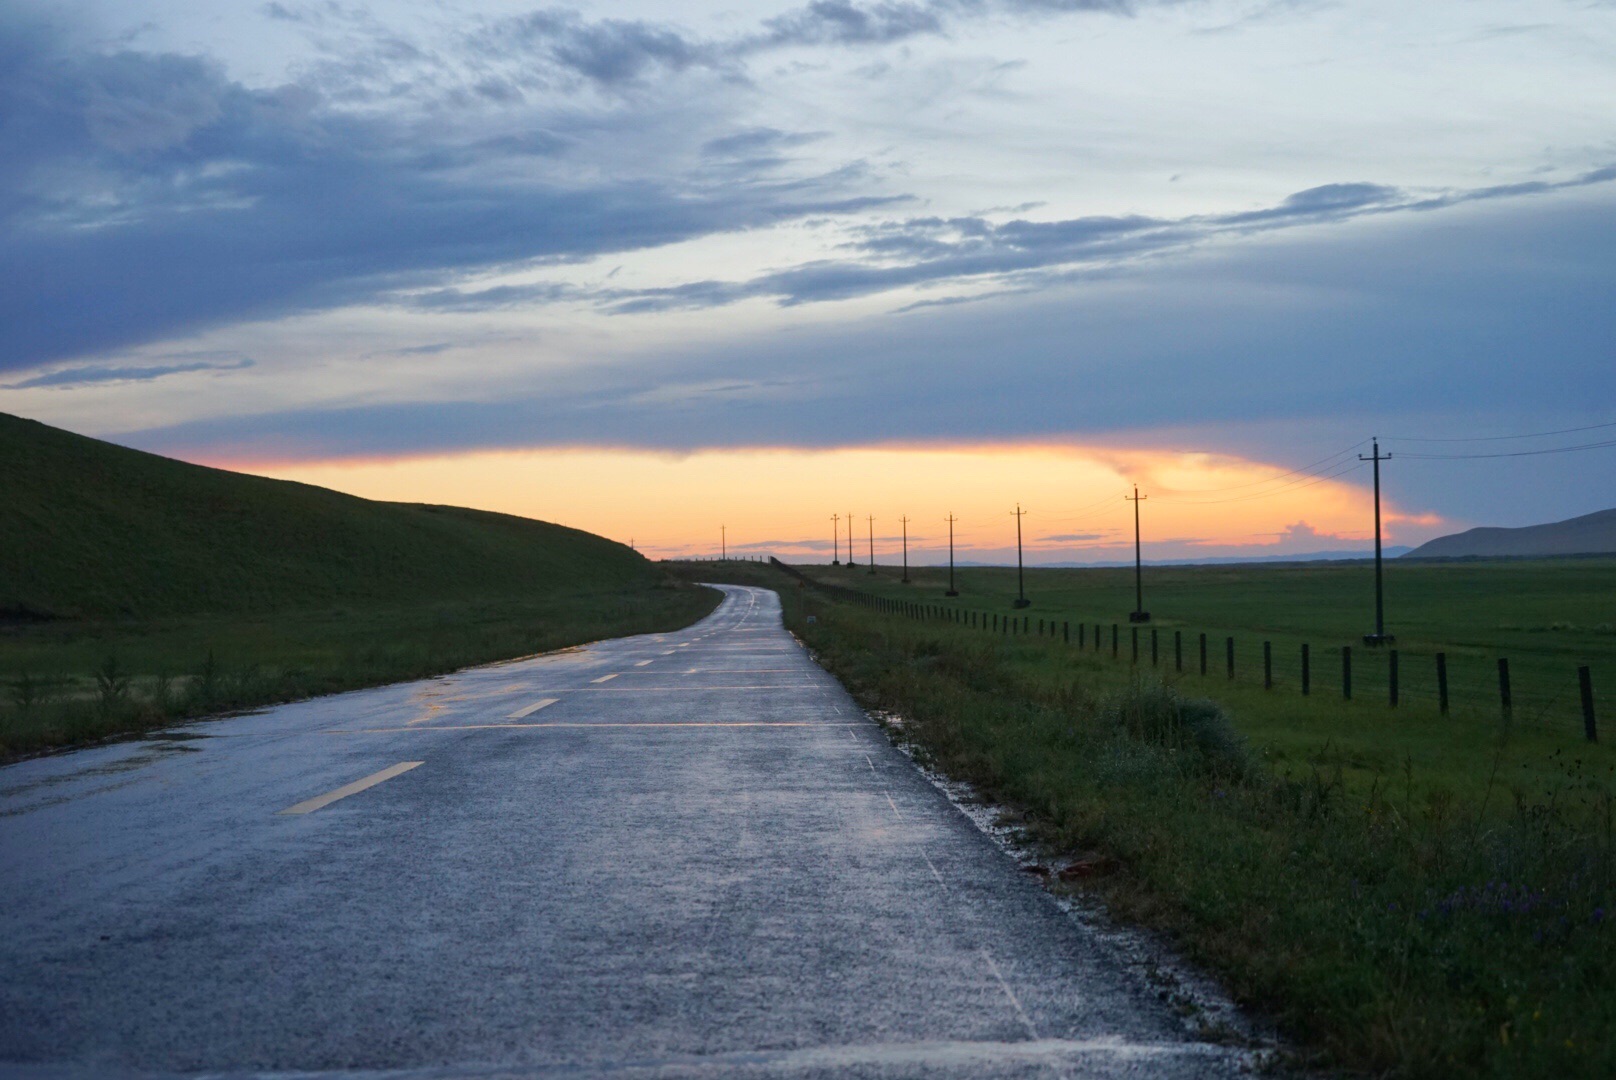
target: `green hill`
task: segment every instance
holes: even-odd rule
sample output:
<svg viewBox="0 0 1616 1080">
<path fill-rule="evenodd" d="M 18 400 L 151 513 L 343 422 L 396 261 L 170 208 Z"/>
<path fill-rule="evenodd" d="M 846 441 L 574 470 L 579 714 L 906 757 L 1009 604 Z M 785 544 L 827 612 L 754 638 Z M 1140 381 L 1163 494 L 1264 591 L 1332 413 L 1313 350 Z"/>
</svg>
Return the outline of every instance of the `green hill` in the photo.
<svg viewBox="0 0 1616 1080">
<path fill-rule="evenodd" d="M 335 604 L 396 605 L 475 597 L 650 586 L 662 578 L 660 570 L 625 546 L 582 531 L 518 517 L 451 507 L 369 501 L 316 487 L 192 465 L 82 437 L 36 422 L 0 413 L 0 618 L 175 615 L 188 613 L 263 612 Z"/>
<path fill-rule="evenodd" d="M 511 516 L 450 507 L 368 501 L 320 488 L 185 464 L 0 413 L 0 761 L 19 753 L 166 726 L 178 720 L 439 673 L 616 636 L 678 629 L 709 613 L 719 593 L 678 581 L 630 549 L 587 532 Z"/>
</svg>

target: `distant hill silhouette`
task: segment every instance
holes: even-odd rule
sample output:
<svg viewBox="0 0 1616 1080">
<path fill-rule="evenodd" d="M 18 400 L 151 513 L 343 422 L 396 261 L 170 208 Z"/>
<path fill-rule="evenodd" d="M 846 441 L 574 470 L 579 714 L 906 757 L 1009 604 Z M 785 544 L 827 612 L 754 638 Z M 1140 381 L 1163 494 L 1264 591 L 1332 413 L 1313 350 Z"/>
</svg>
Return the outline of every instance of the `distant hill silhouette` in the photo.
<svg viewBox="0 0 1616 1080">
<path fill-rule="evenodd" d="M 1610 509 L 1559 522 L 1518 528 L 1481 527 L 1431 540 L 1403 557 L 1408 559 L 1492 556 L 1545 556 L 1616 553 L 1616 509 Z"/>
</svg>

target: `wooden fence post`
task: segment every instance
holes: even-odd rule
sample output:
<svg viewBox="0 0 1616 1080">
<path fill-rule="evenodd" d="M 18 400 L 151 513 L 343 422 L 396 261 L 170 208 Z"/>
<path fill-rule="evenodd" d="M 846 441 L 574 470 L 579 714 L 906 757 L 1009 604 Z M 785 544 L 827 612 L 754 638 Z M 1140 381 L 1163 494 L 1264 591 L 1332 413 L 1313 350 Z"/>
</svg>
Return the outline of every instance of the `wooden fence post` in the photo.
<svg viewBox="0 0 1616 1080">
<path fill-rule="evenodd" d="M 1512 718 L 1512 696 L 1508 660 L 1500 657 L 1497 662 L 1502 719 L 1508 723 Z"/>
<path fill-rule="evenodd" d="M 1591 680 L 1591 674 L 1589 666 L 1581 666 L 1578 670 L 1581 700 L 1585 729 L 1585 735 L 1588 742 L 1597 742 L 1597 731 L 1594 707 L 1594 699 Z"/>
<path fill-rule="evenodd" d="M 1207 636 L 1203 631 L 1199 636 L 1199 651 L 1200 673 L 1203 677 L 1207 675 Z"/>
<path fill-rule="evenodd" d="M 1182 674 L 1183 669 L 1182 646 L 1182 632 L 1175 629 L 1174 634 L 1175 664 L 1175 671 Z"/>
<path fill-rule="evenodd" d="M 1397 649 L 1390 649 L 1387 654 L 1388 660 L 1388 681 L 1389 703 L 1390 707 L 1395 708 L 1399 705 L 1399 658 Z"/>
<path fill-rule="evenodd" d="M 1227 678 L 1231 680 L 1235 678 L 1235 639 L 1231 636 L 1226 638 L 1226 652 Z"/>
<path fill-rule="evenodd" d="M 1301 646 L 1301 692 L 1304 697 L 1310 695 L 1310 645 L 1304 642 Z"/>
<path fill-rule="evenodd" d="M 1342 646 L 1342 694 L 1344 700 L 1350 700 L 1352 696 L 1351 646 Z"/>
<path fill-rule="evenodd" d="M 1273 685 L 1272 672 L 1272 646 L 1270 641 L 1263 641 L 1264 690 L 1271 690 Z"/>
<path fill-rule="evenodd" d="M 1151 662 L 1153 667 L 1158 666 L 1159 650 L 1158 632 L 1157 628 L 1152 627 L 1150 632 L 1151 648 Z"/>
<path fill-rule="evenodd" d="M 1438 652 L 1435 656 L 1437 681 L 1438 685 L 1439 713 L 1444 716 L 1448 715 L 1449 709 L 1449 698 L 1446 656 L 1445 652 Z"/>
</svg>

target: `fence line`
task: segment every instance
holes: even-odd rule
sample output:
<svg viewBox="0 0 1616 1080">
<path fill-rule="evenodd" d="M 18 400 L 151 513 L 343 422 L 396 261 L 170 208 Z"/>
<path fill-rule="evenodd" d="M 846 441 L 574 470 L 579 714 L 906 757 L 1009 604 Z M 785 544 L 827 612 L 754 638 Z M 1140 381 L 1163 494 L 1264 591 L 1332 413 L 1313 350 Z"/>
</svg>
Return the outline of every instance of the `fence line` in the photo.
<svg viewBox="0 0 1616 1080">
<path fill-rule="evenodd" d="M 1004 636 L 1030 636 L 1072 647 L 1072 622 L 1039 619 L 1034 633 L 1030 615 L 1014 616 L 892 598 L 819 581 L 771 556 L 770 565 L 825 595 L 887 614 L 922 621 L 941 621 L 967 629 L 979 629 Z M 1404 677 L 1403 654 L 1393 648 L 1385 650 L 1385 683 L 1365 686 L 1360 678 L 1359 689 L 1379 692 L 1388 708 L 1399 708 L 1409 697 L 1436 704 L 1440 715 L 1448 715 L 1453 704 L 1447 654 L 1442 650 L 1427 658 L 1433 662 L 1435 686 L 1410 685 Z M 1586 741 L 1597 742 L 1597 722 L 1591 670 L 1586 664 L 1577 668 L 1574 682 Z M 1508 658 L 1496 658 L 1497 695 L 1494 699 L 1501 722 L 1513 722 L 1517 705 Z M 1341 679 L 1339 689 L 1343 701 L 1354 700 L 1354 653 L 1351 645 L 1340 646 Z M 1272 641 L 1262 641 L 1262 687 L 1270 691 L 1290 684 L 1281 677 L 1276 677 Z M 1301 643 L 1299 654 L 1299 689 L 1302 696 L 1311 696 L 1314 690 L 1311 643 Z M 1237 641 L 1233 635 L 1224 638 L 1225 680 L 1237 681 L 1236 663 Z M 1128 663 L 1135 667 L 1143 665 L 1139 625 L 1132 625 Z M 1183 631 L 1175 628 L 1173 646 L 1174 672 L 1184 673 Z M 1160 668 L 1159 628 L 1151 627 L 1148 647 L 1149 665 Z M 1110 651 L 1113 661 L 1121 662 L 1120 622 L 1110 624 Z M 1081 652 L 1090 651 L 1089 622 L 1078 621 L 1075 648 Z M 1199 674 L 1208 677 L 1208 635 L 1199 632 Z M 1560 701 L 1571 701 L 1572 691 L 1551 697 L 1536 710 L 1538 720 Z M 1104 623 L 1093 623 L 1092 652 L 1101 652 Z M 1474 707 L 1479 697 L 1468 682 L 1461 704 Z"/>
</svg>

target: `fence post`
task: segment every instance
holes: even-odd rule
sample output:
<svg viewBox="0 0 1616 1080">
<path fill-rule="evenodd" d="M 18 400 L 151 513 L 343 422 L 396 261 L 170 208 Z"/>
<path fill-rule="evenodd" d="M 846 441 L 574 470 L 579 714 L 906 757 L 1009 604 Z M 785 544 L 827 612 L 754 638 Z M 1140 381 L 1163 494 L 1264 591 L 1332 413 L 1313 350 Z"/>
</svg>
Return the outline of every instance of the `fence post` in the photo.
<svg viewBox="0 0 1616 1080">
<path fill-rule="evenodd" d="M 1030 616 L 1023 616 L 1022 631 L 1024 634 L 1029 632 L 1030 622 Z"/>
<path fill-rule="evenodd" d="M 1207 673 L 1207 635 L 1203 632 L 1199 634 L 1200 670 L 1200 674 L 1204 677 Z"/>
<path fill-rule="evenodd" d="M 1183 670 L 1182 647 L 1182 633 L 1179 629 L 1174 631 L 1175 667 L 1177 672 L 1181 674 Z"/>
<path fill-rule="evenodd" d="M 1446 657 L 1445 652 L 1438 652 L 1435 656 L 1437 681 L 1438 685 L 1439 713 L 1445 716 L 1449 714 L 1449 699 Z"/>
<path fill-rule="evenodd" d="M 1041 617 L 1039 624 L 1039 636 L 1042 637 L 1044 633 L 1045 624 L 1045 620 Z"/>
<path fill-rule="evenodd" d="M 1235 639 L 1231 636 L 1226 639 L 1226 649 L 1227 677 L 1232 680 L 1235 676 Z"/>
<path fill-rule="evenodd" d="M 1158 632 L 1157 628 L 1152 627 L 1150 636 L 1151 642 L 1151 662 L 1153 667 L 1158 666 L 1159 651 Z"/>
<path fill-rule="evenodd" d="M 1512 719 L 1512 702 L 1511 687 L 1508 660 L 1500 657 L 1497 661 L 1502 718 L 1506 723 Z"/>
<path fill-rule="evenodd" d="M 1070 645 L 1070 622 L 1063 620 L 1062 634 L 1063 644 Z"/>
<path fill-rule="evenodd" d="M 1139 659 L 1139 628 L 1135 624 L 1131 629 L 1131 664 L 1137 666 Z"/>
<path fill-rule="evenodd" d="M 1351 646 L 1342 646 L 1342 694 L 1344 700 L 1350 700 L 1352 695 Z"/>
<path fill-rule="evenodd" d="M 1388 651 L 1388 680 L 1389 702 L 1390 707 L 1395 708 L 1399 705 L 1399 659 L 1398 652 L 1395 648 Z"/>
<path fill-rule="evenodd" d="M 1270 641 L 1264 641 L 1263 646 L 1264 680 L 1264 690 L 1271 690 L 1273 685 L 1272 674 L 1272 647 Z"/>
<path fill-rule="evenodd" d="M 1086 623 L 1080 621 L 1079 628 L 1079 650 L 1086 649 Z"/>
<path fill-rule="evenodd" d="M 1310 645 L 1304 642 L 1301 646 L 1301 692 L 1303 696 L 1310 696 Z"/>
<path fill-rule="evenodd" d="M 1119 629 L 1118 624 L 1112 624 L 1111 644 L 1113 659 L 1115 660 L 1119 658 Z"/>
<path fill-rule="evenodd" d="M 1597 742 L 1597 732 L 1590 667 L 1581 665 L 1578 670 L 1579 683 L 1586 738 L 1588 742 Z"/>
<path fill-rule="evenodd" d="M 1101 639 L 1102 629 L 1101 624 L 1095 624 L 1094 643 L 1094 648 L 1097 653 L 1101 650 Z"/>
</svg>

